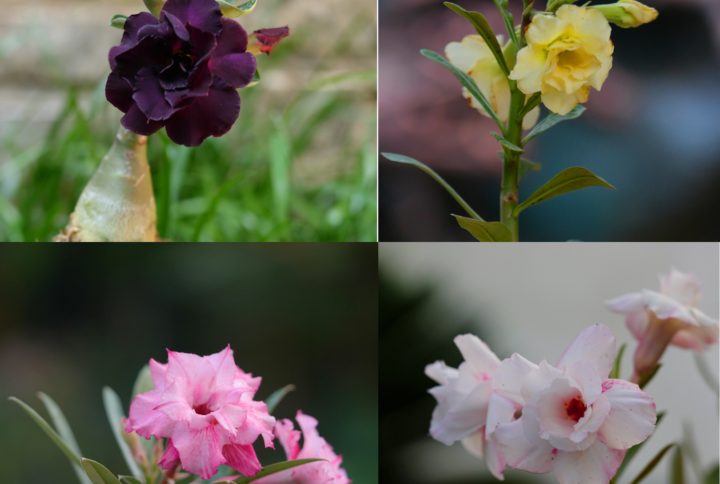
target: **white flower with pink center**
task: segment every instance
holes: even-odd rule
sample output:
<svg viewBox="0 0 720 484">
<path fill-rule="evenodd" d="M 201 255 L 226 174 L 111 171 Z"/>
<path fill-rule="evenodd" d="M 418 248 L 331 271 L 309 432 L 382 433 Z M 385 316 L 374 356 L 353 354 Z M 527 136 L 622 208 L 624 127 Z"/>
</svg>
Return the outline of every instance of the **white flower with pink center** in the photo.
<svg viewBox="0 0 720 484">
<path fill-rule="evenodd" d="M 168 351 L 168 364 L 161 364 L 151 359 L 150 366 L 154 390 L 136 396 L 131 405 L 126 430 L 133 431 L 147 439 L 152 436 L 169 439 L 166 451 L 159 463 L 162 468 L 169 469 L 182 465 L 184 470 L 208 479 L 217 472 L 218 466 L 225 464 L 248 476 L 254 476 L 261 468 L 252 444 L 261 434 L 266 447 L 273 447 L 273 428 L 276 420 L 268 414 L 265 403 L 252 400 L 262 379 L 245 373 L 235 365 L 232 351 L 229 346 L 219 353 L 203 357 L 191 354 Z"/>
<path fill-rule="evenodd" d="M 660 276 L 660 292 L 645 289 L 640 292 L 627 294 L 605 302 L 606 306 L 613 312 L 625 314 L 627 327 L 639 343 L 634 356 L 635 369 L 631 381 L 639 382 L 639 375 L 652 370 L 669 344 L 700 352 L 705 350 L 710 346 L 718 343 L 718 321 L 707 316 L 696 307 L 701 295 L 699 282 L 691 275 L 672 269 L 669 275 Z"/>
<path fill-rule="evenodd" d="M 486 427 L 486 423 L 491 417 L 489 409 L 492 396 L 492 378 L 501 360 L 476 336 L 467 334 L 458 336 L 453 340 L 462 354 L 465 361 L 457 369 L 449 367 L 441 360 L 426 366 L 425 371 L 426 375 L 441 384 L 428 390 L 437 399 L 437 405 L 433 412 L 430 429 L 430 436 L 447 445 L 460 441 L 471 454 L 484 459 L 489 470 L 499 479 L 503 480 L 504 461 L 496 451 L 496 445 L 492 430 Z"/>
<path fill-rule="evenodd" d="M 533 473 L 546 473 L 551 471 L 561 484 L 607 484 L 615 474 L 624 457 L 626 449 L 642 442 L 654 432 L 656 418 L 656 409 L 652 398 L 635 384 L 622 380 L 608 379 L 616 353 L 616 341 L 610 330 L 605 325 L 596 325 L 582 331 L 564 353 L 555 368 L 544 360 L 537 366 L 517 354 L 503 361 L 496 370 L 492 381 L 493 397 L 488 414 L 488 428 L 492 427 L 501 454 L 506 465 Z"/>
</svg>

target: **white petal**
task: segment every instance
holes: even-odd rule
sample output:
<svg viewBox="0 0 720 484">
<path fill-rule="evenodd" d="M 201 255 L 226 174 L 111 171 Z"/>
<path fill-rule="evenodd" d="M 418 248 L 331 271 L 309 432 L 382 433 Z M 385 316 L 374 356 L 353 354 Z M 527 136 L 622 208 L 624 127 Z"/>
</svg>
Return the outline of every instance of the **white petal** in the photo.
<svg viewBox="0 0 720 484">
<path fill-rule="evenodd" d="M 515 352 L 510 358 L 504 360 L 497 369 L 493 377 L 492 384 L 493 390 L 497 393 L 517 403 L 524 404 L 525 400 L 521 394 L 521 390 L 523 379 L 531 372 L 539 367 Z"/>
<path fill-rule="evenodd" d="M 600 376 L 603 380 L 607 378 L 611 370 L 617 350 L 615 337 L 607 326 L 601 324 L 597 324 L 583 330 L 565 351 L 561 357 L 557 365 L 558 369 L 565 371 L 577 361 L 589 361 L 595 365 Z"/>
<path fill-rule="evenodd" d="M 485 380 L 490 379 L 497 368 L 500 364 L 500 360 L 490 349 L 487 344 L 480 340 L 476 335 L 469 334 L 459 335 L 454 338 L 454 342 L 462 354 L 464 359 L 470 366 L 478 378 Z"/>
<path fill-rule="evenodd" d="M 670 343 L 683 348 L 691 349 L 697 352 L 701 352 L 706 350 L 711 346 L 718 343 L 718 339 L 719 329 L 717 324 L 709 326 L 702 326 L 698 327 L 689 325 L 675 333 Z"/>
<path fill-rule="evenodd" d="M 558 451 L 554 459 L 553 474 L 560 484 L 608 484 L 610 480 L 615 474 L 625 455 L 625 450 L 610 449 L 598 439 L 588 450 L 578 452 L 570 452 Z"/>
<path fill-rule="evenodd" d="M 468 436 L 485 424 L 489 399 L 492 391 L 489 380 L 478 385 L 474 390 L 459 402 L 451 406 L 439 404 L 433 413 L 430 430 L 430 434 L 437 440 L 449 445 Z M 446 387 L 435 387 L 429 392 L 434 395 L 434 390 Z"/>
<path fill-rule="evenodd" d="M 626 325 L 633 336 L 637 340 L 642 340 L 645 336 L 649 322 L 649 317 L 646 311 L 636 312 L 626 314 Z"/>
<path fill-rule="evenodd" d="M 520 406 L 511 400 L 496 393 L 493 393 L 490 398 L 489 403 L 485 430 L 488 438 L 491 436 L 495 429 L 500 424 L 509 423 L 513 421 L 515 413 Z"/>
<path fill-rule="evenodd" d="M 524 400 L 527 401 L 531 398 L 538 392 L 550 387 L 553 381 L 557 379 L 566 379 L 567 377 L 563 372 L 547 363 L 544 359 L 536 370 L 529 372 L 522 381 L 520 392 Z"/>
<path fill-rule="evenodd" d="M 498 445 L 496 437 L 493 436 L 490 440 L 485 440 L 485 461 L 489 471 L 500 481 L 504 480 L 503 472 L 506 464 L 505 459 Z"/>
<path fill-rule="evenodd" d="M 567 373 L 578 385 L 582 393 L 585 404 L 588 405 L 592 404 L 595 400 L 602 392 L 602 383 L 597 369 L 594 364 L 587 361 L 577 361 L 567 369 Z"/>
<path fill-rule="evenodd" d="M 660 319 L 667 319 L 674 318 L 692 325 L 699 326 L 700 322 L 695 318 L 690 308 L 686 307 L 679 302 L 672 298 L 663 294 L 648 290 L 643 290 L 644 301 L 647 310 L 652 311 Z"/>
<path fill-rule="evenodd" d="M 483 453 L 483 449 L 485 445 L 485 427 L 481 427 L 480 429 L 466 437 L 461 440 L 461 443 L 468 453 L 474 456 L 482 459 L 484 457 Z"/>
<path fill-rule="evenodd" d="M 696 306 L 700 298 L 701 285 L 692 274 L 686 274 L 678 271 L 672 267 L 670 274 L 665 276 L 660 276 L 661 292 L 685 306 Z"/>
<path fill-rule="evenodd" d="M 573 434 L 575 422 L 568 418 L 568 412 L 567 403 L 574 399 L 583 399 L 580 390 L 571 384 L 569 378 L 558 378 L 547 388 L 538 392 L 529 399 L 523 410 L 524 432 L 529 441 L 535 445 L 541 445 L 540 439 L 548 440 L 551 436 L 566 438 Z"/>
<path fill-rule="evenodd" d="M 571 452 L 584 451 L 593 445 L 597 439 L 597 433 L 590 433 L 585 435 L 579 442 L 575 442 L 569 438 L 550 437 L 548 441 L 553 447 L 561 451 Z"/>
<path fill-rule="evenodd" d="M 656 420 L 656 408 L 651 396 L 639 389 L 639 385 L 622 380 L 608 380 L 603 383 L 603 393 L 609 400 L 611 409 L 599 431 L 600 437 L 610 447 L 617 449 L 627 449 L 642 442 L 654 432 Z"/>
<path fill-rule="evenodd" d="M 535 473 L 547 473 L 553 468 L 553 454 L 554 450 L 552 446 L 544 441 L 541 446 L 536 446 L 529 442 L 525 436 L 523 429 L 523 418 L 510 423 L 499 425 L 496 429 L 494 435 L 497 440 L 499 449 L 504 457 L 506 464 L 514 468 Z"/>
<path fill-rule="evenodd" d="M 646 309 L 643 294 L 639 292 L 637 293 L 631 293 L 608 300 L 604 302 L 605 306 L 612 312 L 625 314 L 641 312 Z"/>
<path fill-rule="evenodd" d="M 434 363 L 430 364 L 425 367 L 425 374 L 430 378 L 442 385 L 447 385 L 450 379 L 454 379 L 457 378 L 457 369 L 449 367 L 442 361 L 437 361 Z"/>
</svg>

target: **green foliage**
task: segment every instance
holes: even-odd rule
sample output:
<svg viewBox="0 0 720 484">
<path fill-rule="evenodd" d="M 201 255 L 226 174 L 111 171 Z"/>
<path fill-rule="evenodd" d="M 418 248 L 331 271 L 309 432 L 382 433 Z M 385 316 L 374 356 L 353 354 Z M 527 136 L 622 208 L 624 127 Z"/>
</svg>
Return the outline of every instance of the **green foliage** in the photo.
<svg viewBox="0 0 720 484">
<path fill-rule="evenodd" d="M 127 20 L 127 16 L 119 14 L 117 14 L 110 18 L 109 25 L 111 26 L 119 29 L 123 29 L 124 27 L 125 21 Z"/>
<path fill-rule="evenodd" d="M 266 476 L 279 472 L 308 463 L 320 461 L 325 459 L 298 459 L 296 460 L 286 461 L 266 466 L 253 477 L 242 477 L 233 481 L 236 484 L 244 484 L 249 483 Z"/>
<path fill-rule="evenodd" d="M 517 52 L 519 45 L 517 35 L 515 29 L 514 23 L 513 16 L 508 10 L 508 0 L 493 0 L 500 12 L 504 22 L 511 41 L 514 45 Z"/>
<path fill-rule="evenodd" d="M 290 391 L 293 391 L 297 388 L 291 384 L 283 387 L 277 390 L 270 395 L 265 401 L 267 406 L 267 410 L 269 414 L 273 414 L 275 409 L 280 402 Z"/>
<path fill-rule="evenodd" d="M 410 164 L 416 166 L 431 176 L 447 190 L 449 194 L 453 197 L 472 218 L 481 221 L 483 220 L 462 198 L 444 179 L 428 166 L 412 158 L 402 155 L 390 153 L 381 153 L 386 159 L 396 162 Z"/>
<path fill-rule="evenodd" d="M 487 222 L 454 215 L 456 219 L 461 227 L 466 230 L 478 240 L 482 242 L 512 242 L 512 235 L 509 228 L 504 224 L 500 222 Z"/>
<path fill-rule="evenodd" d="M 506 149 L 512 152 L 521 153 L 519 154 L 525 153 L 523 149 L 515 145 L 497 133 L 491 131 L 491 135 L 498 140 L 499 143 Z"/>
<path fill-rule="evenodd" d="M 624 351 L 627 345 L 624 342 L 619 349 L 615 359 L 610 373 L 608 379 L 618 379 L 620 374 L 621 362 Z"/>
<path fill-rule="evenodd" d="M 243 16 L 249 14 L 255 7 L 257 3 L 257 0 L 251 0 L 247 2 L 237 6 L 231 4 L 235 2 L 227 2 L 223 0 L 216 0 L 220 6 L 221 11 L 224 17 L 234 18 Z"/>
<path fill-rule="evenodd" d="M 661 460 L 664 455 L 673 447 L 678 444 L 672 443 L 666 446 L 658 452 L 658 453 L 643 469 L 637 477 L 633 480 L 631 484 L 638 484 L 644 480 L 657 465 Z"/>
<path fill-rule="evenodd" d="M 114 390 L 108 387 L 103 387 L 103 401 L 110 426 L 116 441 L 117 442 L 126 463 L 130 471 L 134 477 L 142 482 L 145 482 L 145 477 L 133 457 L 133 453 L 128 444 L 123 437 L 122 419 L 125 417 L 120 399 Z"/>
<path fill-rule="evenodd" d="M 87 459 L 82 459 L 82 466 L 88 476 L 94 484 L 121 484 L 121 482 L 106 468 L 100 463 Z"/>
<path fill-rule="evenodd" d="M 571 167 L 561 172 L 537 190 L 523 202 L 515 208 L 514 213 L 516 216 L 524 209 L 542 202 L 559 195 L 592 186 L 599 186 L 609 188 L 614 190 L 614 187 L 601 178 L 595 175 L 587 169 L 580 167 Z"/>
<path fill-rule="evenodd" d="M 684 468 L 683 461 L 683 457 L 682 448 L 679 446 L 677 446 L 671 462 L 670 480 L 670 484 L 685 484 Z"/>
<path fill-rule="evenodd" d="M 663 364 L 658 363 L 651 369 L 647 371 L 642 373 L 639 375 L 640 379 L 638 384 L 640 388 L 644 388 L 651 381 L 658 371 Z"/>
<path fill-rule="evenodd" d="M 559 115 L 555 113 L 551 113 L 541 121 L 537 123 L 527 136 L 523 139 L 522 144 L 523 145 L 535 137 L 559 123 L 563 121 L 577 118 L 582 115 L 586 108 L 580 105 L 576 105 L 570 112 L 565 115 Z"/>
<path fill-rule="evenodd" d="M 154 385 L 151 376 L 150 366 L 147 364 L 142 367 L 142 368 L 138 374 L 134 383 L 132 393 L 132 399 L 134 399 L 136 395 L 148 392 L 154 390 Z"/>
</svg>

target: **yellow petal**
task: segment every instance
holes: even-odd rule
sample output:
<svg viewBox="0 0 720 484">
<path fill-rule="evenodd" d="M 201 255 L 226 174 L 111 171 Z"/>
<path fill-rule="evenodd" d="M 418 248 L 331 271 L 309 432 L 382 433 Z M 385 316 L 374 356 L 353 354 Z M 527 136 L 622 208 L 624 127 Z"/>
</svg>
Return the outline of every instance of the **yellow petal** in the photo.
<svg viewBox="0 0 720 484">
<path fill-rule="evenodd" d="M 603 14 L 596 10 L 583 8 L 573 5 L 564 5 L 558 10 L 557 14 L 559 18 L 567 20 L 572 24 L 573 36 L 581 42 L 587 51 L 596 55 L 604 50 L 606 45 L 610 38 L 611 30 L 609 23 Z"/>
<path fill-rule="evenodd" d="M 534 17 L 526 33 L 526 38 L 528 45 L 538 44 L 544 46 L 546 46 L 560 37 L 572 26 L 568 20 L 553 16 L 540 14 Z"/>
<path fill-rule="evenodd" d="M 571 111 L 577 104 L 586 102 L 588 97 L 590 88 L 589 86 L 585 86 L 573 93 L 569 94 L 564 91 L 558 90 L 550 86 L 544 85 L 542 93 L 542 102 L 549 110 L 560 115 L 564 115 Z"/>
<path fill-rule="evenodd" d="M 530 111 L 523 119 L 523 130 L 528 130 L 535 126 L 538 120 L 540 112 L 539 106 Z"/>
<path fill-rule="evenodd" d="M 543 48 L 529 45 L 520 50 L 517 57 L 517 62 L 513 70 L 510 74 L 509 79 L 517 80 L 518 87 L 524 94 L 531 94 L 541 90 L 543 77 L 546 68 L 547 52 Z"/>
</svg>

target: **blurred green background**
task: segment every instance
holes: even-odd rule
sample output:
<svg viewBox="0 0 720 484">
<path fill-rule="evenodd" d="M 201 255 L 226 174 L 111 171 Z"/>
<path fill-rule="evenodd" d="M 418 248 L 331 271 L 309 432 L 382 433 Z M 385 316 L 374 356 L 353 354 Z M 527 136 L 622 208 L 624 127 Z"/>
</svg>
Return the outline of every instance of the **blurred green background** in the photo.
<svg viewBox="0 0 720 484">
<path fill-rule="evenodd" d="M 0 463 L 3 484 L 53 483 L 77 484 L 76 477 L 66 457 L 8 395 L 18 397 L 49 418 L 35 392 L 44 391 L 63 409 L 85 456 L 102 463 L 117 474 L 129 474 L 105 415 L 101 395 L 102 386 L 110 386 L 120 395 L 126 412 L 137 371 L 152 358 L 166 363 L 166 349 L 205 355 L 222 350 L 229 343 L 234 351 L 237 366 L 264 378 L 256 398 L 263 399 L 289 382 L 298 386 L 276 407 L 275 417 L 293 419 L 298 409 L 319 419 L 319 432 L 344 459 L 343 466 L 355 484 L 370 484 L 378 481 L 377 244 L 268 244 L 218 245 L 209 250 L 188 244 L 153 245 L 148 248 L 128 245 L 109 251 L 99 246 L 89 248 L 62 244 L 47 250 L 29 250 L 20 245 L 4 247 L 0 254 Z M 255 444 L 262 465 L 285 460 L 281 447 L 266 450 Z"/>
<path fill-rule="evenodd" d="M 256 86 L 240 90 L 242 105 L 239 119 L 227 135 L 207 140 L 197 149 L 173 145 L 162 130 L 149 140 L 149 156 L 158 211 L 158 230 L 161 238 L 176 241 L 376 241 L 376 4 L 374 0 L 317 0 L 309 3 L 296 0 L 263 0 L 250 15 L 238 19 L 247 31 L 289 24 L 292 33 L 270 55 L 257 58 L 263 82 Z M 119 43 L 122 31 L 106 25 L 113 14 L 128 15 L 146 10 L 141 0 L 3 0 L 3 15 L 0 19 L 0 241 L 48 241 L 64 227 L 83 188 L 111 144 L 122 114 L 104 99 L 108 48 Z"/>
</svg>

